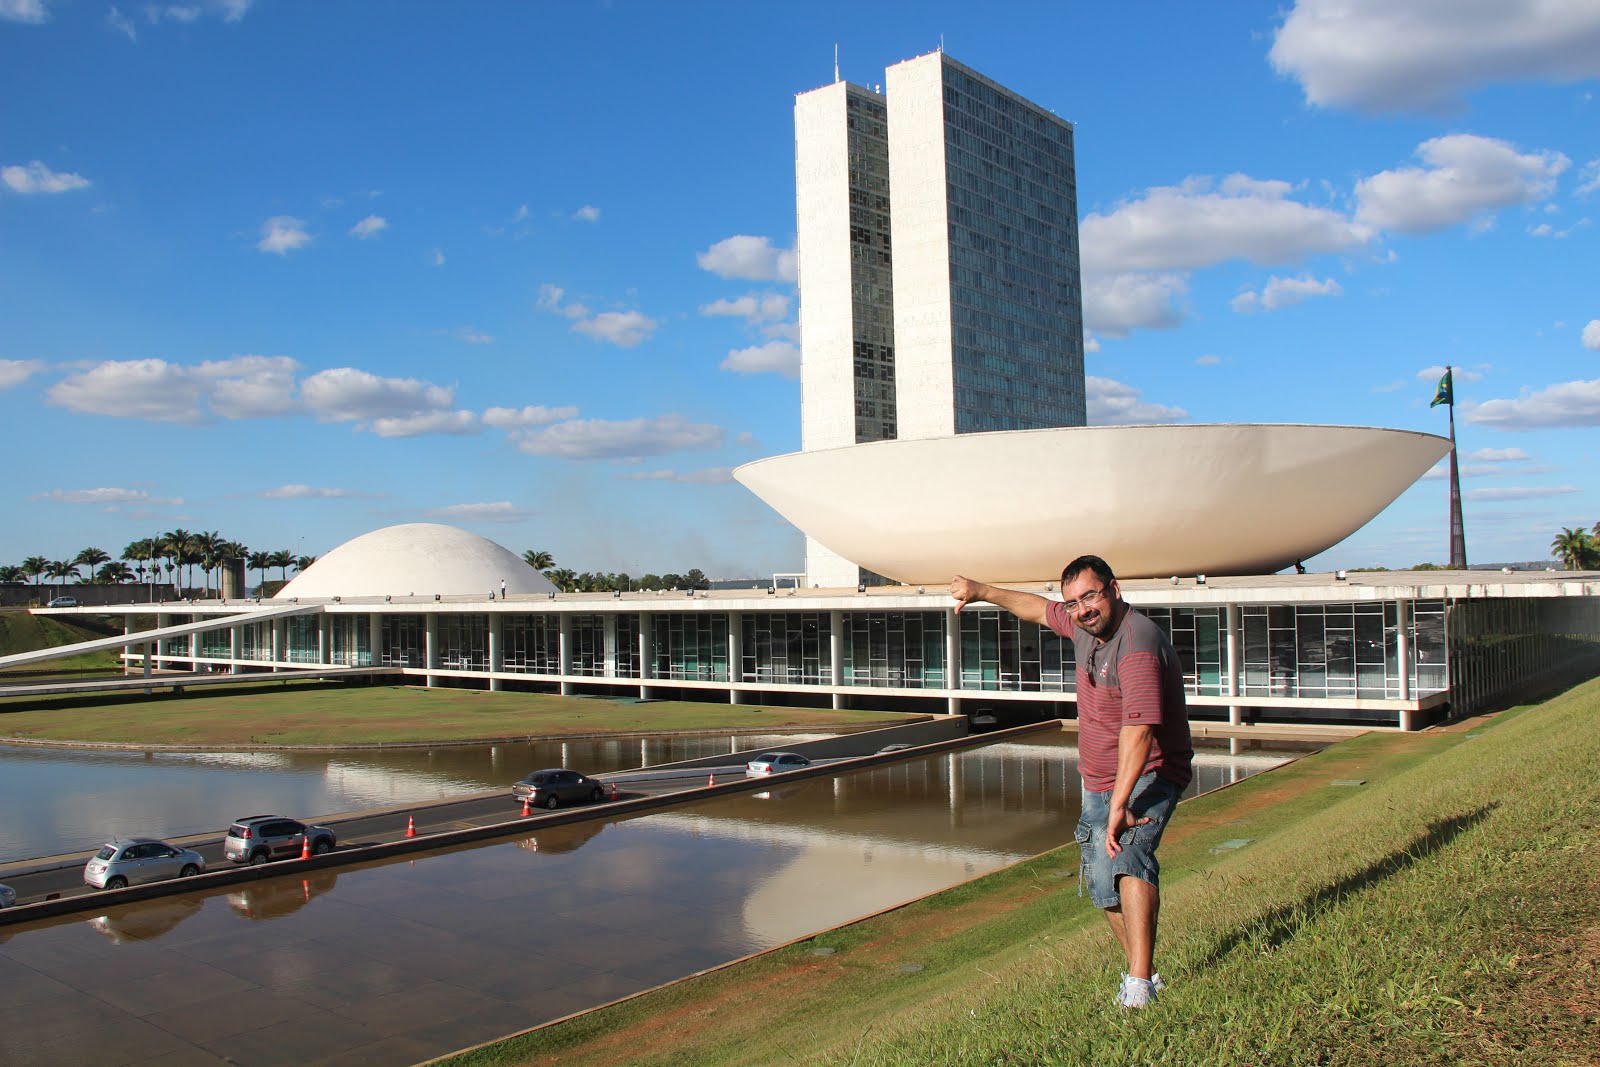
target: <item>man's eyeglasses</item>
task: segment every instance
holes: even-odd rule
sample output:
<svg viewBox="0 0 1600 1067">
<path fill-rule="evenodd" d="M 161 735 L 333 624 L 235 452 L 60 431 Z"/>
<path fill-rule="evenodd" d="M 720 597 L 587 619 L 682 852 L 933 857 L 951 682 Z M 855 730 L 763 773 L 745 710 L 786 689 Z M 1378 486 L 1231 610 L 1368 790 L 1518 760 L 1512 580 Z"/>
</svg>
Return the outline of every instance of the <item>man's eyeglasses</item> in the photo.
<svg viewBox="0 0 1600 1067">
<path fill-rule="evenodd" d="M 1084 594 L 1076 600 L 1062 602 L 1064 609 L 1071 614 L 1075 614 L 1083 609 L 1091 607 L 1106 597 L 1106 589 L 1093 590 Z"/>
</svg>

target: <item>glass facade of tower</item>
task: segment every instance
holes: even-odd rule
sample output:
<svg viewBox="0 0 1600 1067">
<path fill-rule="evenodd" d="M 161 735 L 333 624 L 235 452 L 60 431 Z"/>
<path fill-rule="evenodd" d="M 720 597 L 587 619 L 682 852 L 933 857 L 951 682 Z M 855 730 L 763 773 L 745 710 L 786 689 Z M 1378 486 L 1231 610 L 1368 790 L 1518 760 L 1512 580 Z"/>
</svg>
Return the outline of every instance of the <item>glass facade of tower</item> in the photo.
<svg viewBox="0 0 1600 1067">
<path fill-rule="evenodd" d="M 896 438 L 896 415 L 888 149 L 886 105 L 877 96 L 851 86 L 845 96 L 848 132 L 852 302 L 855 416 L 856 443 Z"/>
<path fill-rule="evenodd" d="M 948 60 L 943 64 L 955 416 L 956 433 L 1082 425 L 1086 423 L 1073 135 L 1071 126 Z"/>
</svg>

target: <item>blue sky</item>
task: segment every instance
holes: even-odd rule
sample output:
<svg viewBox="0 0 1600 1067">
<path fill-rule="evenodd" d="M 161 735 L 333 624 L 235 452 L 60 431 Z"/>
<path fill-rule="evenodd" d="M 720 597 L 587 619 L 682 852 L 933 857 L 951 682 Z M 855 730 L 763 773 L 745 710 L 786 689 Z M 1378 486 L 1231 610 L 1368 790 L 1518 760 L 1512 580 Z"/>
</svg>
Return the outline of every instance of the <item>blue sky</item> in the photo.
<svg viewBox="0 0 1600 1067">
<path fill-rule="evenodd" d="M 799 447 L 792 95 L 832 81 L 835 44 L 844 78 L 874 86 L 887 65 L 939 48 L 1076 123 L 1091 422 L 1328 422 L 1445 432 L 1445 408 L 1428 409 L 1441 366 L 1455 364 L 1469 555 L 1476 562 L 1543 559 L 1558 528 L 1600 521 L 1600 268 L 1600 1 L 1321 0 L 1217 5 L 534 3 L 0 0 L 0 399 L 7 455 L 0 563 L 123 545 L 175 527 L 214 530 L 252 547 L 318 555 L 363 532 L 402 521 L 448 521 L 518 550 L 543 547 L 572 569 L 753 575 L 800 569 L 801 536 L 727 476 L 734 465 Z M 1431 476 L 1313 566 L 1408 565 L 1447 558 L 1447 482 Z"/>
</svg>

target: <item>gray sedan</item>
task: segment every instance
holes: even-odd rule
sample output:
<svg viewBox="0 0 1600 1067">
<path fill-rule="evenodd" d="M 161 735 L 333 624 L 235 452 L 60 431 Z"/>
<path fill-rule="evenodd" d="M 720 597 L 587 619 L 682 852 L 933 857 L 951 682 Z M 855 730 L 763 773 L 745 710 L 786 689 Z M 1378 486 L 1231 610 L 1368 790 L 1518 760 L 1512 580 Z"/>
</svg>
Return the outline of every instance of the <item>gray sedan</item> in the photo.
<svg viewBox="0 0 1600 1067">
<path fill-rule="evenodd" d="M 158 840 L 146 838 L 133 838 L 123 841 L 114 840 L 105 844 L 86 865 L 83 876 L 85 883 L 96 888 L 119 889 L 132 885 L 182 877 L 192 877 L 203 872 L 206 862 L 198 852 L 173 846 Z"/>
</svg>

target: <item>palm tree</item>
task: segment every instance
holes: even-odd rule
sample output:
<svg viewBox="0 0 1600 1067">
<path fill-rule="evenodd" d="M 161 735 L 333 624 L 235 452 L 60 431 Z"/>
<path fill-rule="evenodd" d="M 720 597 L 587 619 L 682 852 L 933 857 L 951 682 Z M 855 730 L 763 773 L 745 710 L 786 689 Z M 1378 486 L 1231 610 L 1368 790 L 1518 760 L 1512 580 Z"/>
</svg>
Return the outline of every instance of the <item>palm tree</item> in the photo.
<svg viewBox="0 0 1600 1067">
<path fill-rule="evenodd" d="M 96 567 L 111 560 L 110 555 L 98 547 L 88 547 L 80 551 L 72 560 L 75 570 L 74 577 L 76 577 L 76 567 L 83 566 L 89 567 L 89 575 L 84 581 L 91 580 Z"/>
<path fill-rule="evenodd" d="M 178 573 L 178 568 L 186 552 L 186 547 L 193 535 L 189 531 L 178 528 L 161 535 L 158 541 L 157 553 L 168 560 L 168 568 L 172 574 L 172 581 L 176 591 L 181 595 L 182 589 Z"/>
<path fill-rule="evenodd" d="M 221 547 L 225 543 L 217 531 L 208 531 L 195 534 L 191 540 L 196 562 L 202 568 L 205 594 L 209 597 L 211 590 L 211 576 L 214 569 L 219 566 L 222 556 Z"/>
<path fill-rule="evenodd" d="M 272 553 L 264 551 L 255 551 L 249 553 L 246 559 L 247 567 L 258 572 L 257 588 L 265 582 L 265 570 L 272 565 Z"/>
<path fill-rule="evenodd" d="M 576 590 L 576 573 L 570 569 L 552 569 L 546 576 L 561 592 L 572 592 Z"/>
<path fill-rule="evenodd" d="M 32 578 L 36 589 L 40 583 L 40 577 L 48 568 L 50 561 L 42 556 L 30 556 L 23 561 L 21 569 L 25 575 Z"/>
<path fill-rule="evenodd" d="M 50 578 L 57 579 L 64 590 L 66 578 L 77 576 L 77 566 L 69 561 L 50 561 L 45 569 L 45 575 Z"/>
<path fill-rule="evenodd" d="M 118 584 L 129 581 L 138 576 L 121 560 L 104 562 L 97 571 L 94 578 L 95 584 Z"/>
<path fill-rule="evenodd" d="M 1599 549 L 1593 535 L 1580 528 L 1563 528 L 1562 532 L 1551 543 L 1551 549 L 1561 560 L 1566 570 L 1579 570 L 1586 569 Z"/>
<path fill-rule="evenodd" d="M 268 565 L 280 569 L 280 581 L 287 582 L 287 569 L 296 559 L 291 549 L 281 549 L 271 552 Z"/>
<path fill-rule="evenodd" d="M 154 560 L 156 553 L 155 549 L 156 543 L 151 537 L 130 542 L 124 549 L 121 558 L 138 564 L 139 579 L 142 583 L 145 579 L 147 569 L 146 565 Z"/>
<path fill-rule="evenodd" d="M 522 558 L 534 569 L 542 572 L 554 567 L 555 560 L 551 552 L 535 549 L 529 549 L 522 554 Z"/>
<path fill-rule="evenodd" d="M 0 566 L 0 584 L 20 583 L 25 577 L 25 573 L 20 566 L 11 565 Z"/>
<path fill-rule="evenodd" d="M 316 561 L 317 557 L 313 555 L 303 555 L 294 558 L 292 563 L 296 570 L 297 574 L 304 572 L 307 569 Z"/>
</svg>

